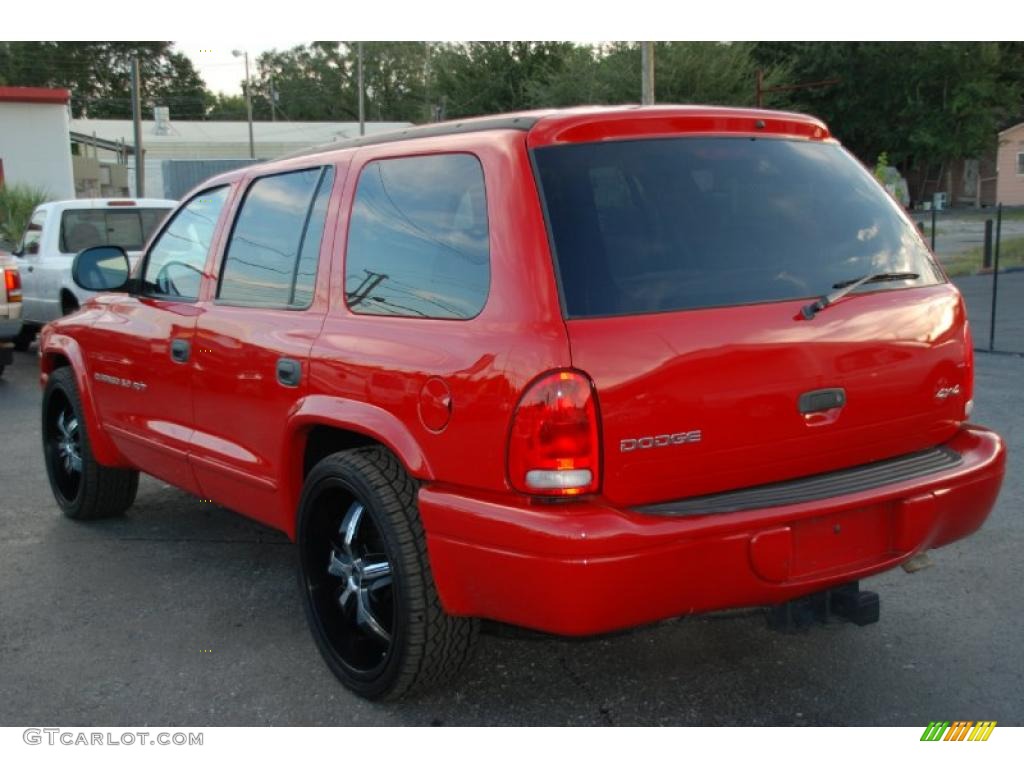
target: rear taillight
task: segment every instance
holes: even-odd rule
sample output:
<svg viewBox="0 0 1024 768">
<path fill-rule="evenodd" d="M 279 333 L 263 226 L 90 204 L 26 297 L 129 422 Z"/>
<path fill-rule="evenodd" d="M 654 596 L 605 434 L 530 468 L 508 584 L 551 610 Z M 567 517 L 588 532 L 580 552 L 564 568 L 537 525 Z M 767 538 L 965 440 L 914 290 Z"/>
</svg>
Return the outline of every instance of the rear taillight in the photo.
<svg viewBox="0 0 1024 768">
<path fill-rule="evenodd" d="M 555 371 L 544 375 L 530 385 L 521 399 L 513 416 L 508 453 L 508 468 L 511 485 L 518 491 L 533 495 L 556 496 L 571 496 L 598 491 L 600 478 L 599 473 L 600 452 L 596 402 L 592 383 L 586 375 L 575 371 Z"/>
<path fill-rule="evenodd" d="M 7 299 L 9 303 L 22 302 L 20 274 L 16 269 L 3 269 L 4 281 Z"/>
</svg>

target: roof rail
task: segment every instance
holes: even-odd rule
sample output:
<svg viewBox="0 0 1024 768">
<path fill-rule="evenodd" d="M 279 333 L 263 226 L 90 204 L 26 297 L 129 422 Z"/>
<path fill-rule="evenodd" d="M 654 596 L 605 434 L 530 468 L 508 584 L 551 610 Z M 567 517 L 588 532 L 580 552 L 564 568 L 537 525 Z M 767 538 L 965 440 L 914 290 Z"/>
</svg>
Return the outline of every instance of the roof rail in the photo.
<svg viewBox="0 0 1024 768">
<path fill-rule="evenodd" d="M 416 139 L 495 130 L 514 130 L 529 131 L 542 115 L 503 115 L 494 117 L 469 119 L 462 121 L 451 121 L 442 123 L 422 125 L 404 129 L 323 144 L 275 158 L 275 160 L 286 160 L 333 151 Z"/>
</svg>

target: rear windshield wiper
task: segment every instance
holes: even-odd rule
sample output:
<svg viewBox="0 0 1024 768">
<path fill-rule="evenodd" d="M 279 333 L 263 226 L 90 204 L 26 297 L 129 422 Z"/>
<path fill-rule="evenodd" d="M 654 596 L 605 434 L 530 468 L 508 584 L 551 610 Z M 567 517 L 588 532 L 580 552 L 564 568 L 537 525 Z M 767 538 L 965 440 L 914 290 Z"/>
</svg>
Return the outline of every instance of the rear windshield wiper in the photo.
<svg viewBox="0 0 1024 768">
<path fill-rule="evenodd" d="M 802 307 L 801 312 L 805 319 L 810 320 L 819 312 L 837 301 L 862 285 L 873 282 L 877 282 L 918 279 L 919 274 L 910 272 L 875 272 L 861 277 L 839 282 L 833 285 L 834 291 L 823 296 L 811 303 Z"/>
</svg>

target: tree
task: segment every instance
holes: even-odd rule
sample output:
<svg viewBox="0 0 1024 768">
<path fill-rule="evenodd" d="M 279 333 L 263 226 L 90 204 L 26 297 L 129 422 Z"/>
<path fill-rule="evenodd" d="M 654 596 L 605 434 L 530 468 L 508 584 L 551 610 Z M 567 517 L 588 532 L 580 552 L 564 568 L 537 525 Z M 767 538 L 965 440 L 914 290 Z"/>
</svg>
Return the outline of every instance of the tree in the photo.
<svg viewBox="0 0 1024 768">
<path fill-rule="evenodd" d="M 131 118 L 131 63 L 134 56 L 139 58 L 142 85 L 141 100 L 147 109 L 157 106 L 169 106 L 173 117 L 181 119 L 200 119 L 204 117 L 210 98 L 204 83 L 186 56 L 173 50 L 171 42 L 8 42 L 0 45 L 0 78 L 8 85 L 60 87 L 71 90 L 71 109 L 74 117 Z"/>
<path fill-rule="evenodd" d="M 567 42 L 518 42 L 477 42 L 455 43 L 440 46 L 434 55 L 431 70 L 433 74 L 431 91 L 443 105 L 445 115 L 449 118 L 505 112 L 547 106 L 543 88 L 574 56 L 575 45 Z M 578 56 L 575 63 L 580 64 Z"/>
<path fill-rule="evenodd" d="M 924 43 L 848 42 L 844 43 L 765 43 L 756 45 L 755 56 L 765 67 L 788 66 L 794 82 L 840 77 L 839 85 L 781 95 L 781 104 L 813 113 L 825 119 L 838 137 L 860 158 L 873 158 L 885 151 L 891 162 L 904 168 L 940 165 L 977 156 L 995 146 L 997 130 L 1020 111 L 1023 92 L 1018 70 L 1024 56 L 1018 44 L 984 43 Z"/>
</svg>

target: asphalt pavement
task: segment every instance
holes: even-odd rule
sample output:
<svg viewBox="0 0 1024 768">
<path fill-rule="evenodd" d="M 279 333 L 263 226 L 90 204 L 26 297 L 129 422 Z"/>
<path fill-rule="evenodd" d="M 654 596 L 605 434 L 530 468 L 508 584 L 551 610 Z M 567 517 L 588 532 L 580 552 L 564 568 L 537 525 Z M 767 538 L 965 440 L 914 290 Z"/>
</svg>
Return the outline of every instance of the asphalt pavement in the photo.
<svg viewBox="0 0 1024 768">
<path fill-rule="evenodd" d="M 931 720 L 997 720 L 1000 725 L 1024 725 L 1024 578 L 1021 457 L 1024 453 L 1024 409 L 1021 404 L 1024 358 L 980 354 L 977 358 L 976 420 L 998 427 L 1010 445 L 1010 466 L 999 504 L 986 525 L 972 537 L 932 553 L 933 567 L 911 575 L 897 569 L 864 582 L 881 595 L 881 622 L 864 628 L 834 623 L 792 636 L 770 632 L 759 611 L 675 620 L 610 637 L 575 641 L 497 630 L 484 635 L 468 672 L 450 689 L 412 701 L 384 706 L 364 702 L 340 687 L 321 661 L 304 621 L 295 579 L 296 551 L 284 536 L 145 477 L 136 504 L 123 519 L 81 525 L 60 516 L 50 495 L 40 453 L 38 380 L 35 354 L 21 354 L 0 380 L 0 726 L 368 725 L 573 725 L 925 725 Z"/>
</svg>

